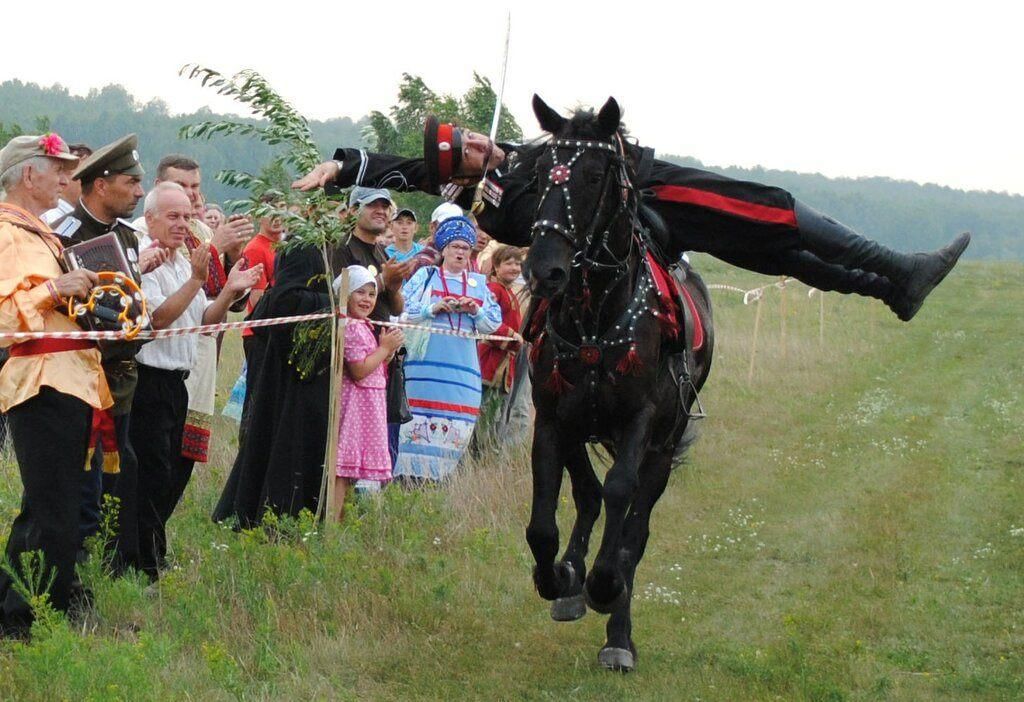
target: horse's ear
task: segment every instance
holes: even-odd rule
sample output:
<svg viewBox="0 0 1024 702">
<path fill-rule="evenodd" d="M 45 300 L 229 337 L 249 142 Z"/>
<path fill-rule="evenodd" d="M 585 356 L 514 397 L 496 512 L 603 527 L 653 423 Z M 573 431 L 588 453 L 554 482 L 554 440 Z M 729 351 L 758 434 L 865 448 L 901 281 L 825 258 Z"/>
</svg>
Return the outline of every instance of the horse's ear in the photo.
<svg viewBox="0 0 1024 702">
<path fill-rule="evenodd" d="M 597 119 L 603 136 L 609 137 L 619 129 L 621 118 L 621 111 L 617 101 L 610 96 L 599 112 Z"/>
<path fill-rule="evenodd" d="M 534 94 L 532 104 L 534 112 L 542 129 L 552 134 L 556 134 L 566 123 L 566 119 L 560 115 L 550 107 L 536 94 Z"/>
</svg>

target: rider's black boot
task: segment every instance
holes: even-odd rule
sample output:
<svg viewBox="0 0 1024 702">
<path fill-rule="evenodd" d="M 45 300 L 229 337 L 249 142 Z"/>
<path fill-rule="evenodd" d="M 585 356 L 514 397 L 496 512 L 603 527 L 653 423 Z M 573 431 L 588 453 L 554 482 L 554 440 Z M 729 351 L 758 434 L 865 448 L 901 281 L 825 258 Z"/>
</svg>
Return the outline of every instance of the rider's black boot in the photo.
<svg viewBox="0 0 1024 702">
<path fill-rule="evenodd" d="M 908 321 L 915 315 L 932 289 L 949 273 L 971 240 L 968 233 L 961 234 L 943 249 L 930 253 L 902 254 L 864 237 L 853 230 L 797 200 L 794 207 L 802 245 L 809 251 L 823 260 L 840 265 L 848 269 L 858 269 L 883 276 L 891 282 L 893 288 L 888 296 L 880 296 L 902 321 Z"/>
</svg>

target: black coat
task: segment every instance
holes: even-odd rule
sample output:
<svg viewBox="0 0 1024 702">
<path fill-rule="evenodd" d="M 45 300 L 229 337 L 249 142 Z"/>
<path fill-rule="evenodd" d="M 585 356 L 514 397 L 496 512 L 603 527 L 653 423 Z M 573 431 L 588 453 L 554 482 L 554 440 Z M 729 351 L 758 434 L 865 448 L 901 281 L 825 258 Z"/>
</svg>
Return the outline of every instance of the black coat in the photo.
<svg viewBox="0 0 1024 702">
<path fill-rule="evenodd" d="M 295 324 L 256 329 L 256 338 L 265 345 L 258 368 L 249 370 L 254 382 L 246 391 L 252 393 L 250 423 L 227 482 L 213 515 L 215 522 L 236 517 L 241 528 L 257 526 L 268 508 L 278 515 L 297 515 L 303 508 L 315 512 L 318 506 L 325 456 L 329 403 L 329 358 L 324 358 L 309 379 L 302 379 L 288 362 L 293 347 L 292 336 Z M 310 248 L 279 254 L 276 263 L 275 283 L 266 293 L 254 313 L 257 319 L 315 313 L 330 308 L 326 284 L 322 277 L 324 266 L 320 251 Z"/>
<path fill-rule="evenodd" d="M 679 166 L 653 158 L 652 150 L 629 144 L 629 154 L 638 171 L 637 184 L 647 205 L 657 213 L 667 226 L 671 240 L 667 253 L 676 259 L 684 251 L 703 251 L 727 260 L 734 254 L 748 255 L 752 252 L 770 252 L 795 246 L 798 240 L 793 195 L 782 189 L 752 182 L 740 181 L 699 169 Z M 518 146 L 501 144 L 507 155 L 506 161 L 488 175 L 488 183 L 484 190 L 484 209 L 478 216 L 481 227 L 504 244 L 529 247 L 538 204 L 537 184 L 532 164 L 539 146 Z M 351 149 L 338 149 L 333 157 L 343 165 L 333 187 L 343 188 L 353 185 L 387 188 L 403 191 L 417 190 L 443 196 L 467 208 L 471 201 L 473 188 L 462 189 L 453 185 L 444 186 L 441 192 L 430 192 L 424 161 Z"/>
</svg>

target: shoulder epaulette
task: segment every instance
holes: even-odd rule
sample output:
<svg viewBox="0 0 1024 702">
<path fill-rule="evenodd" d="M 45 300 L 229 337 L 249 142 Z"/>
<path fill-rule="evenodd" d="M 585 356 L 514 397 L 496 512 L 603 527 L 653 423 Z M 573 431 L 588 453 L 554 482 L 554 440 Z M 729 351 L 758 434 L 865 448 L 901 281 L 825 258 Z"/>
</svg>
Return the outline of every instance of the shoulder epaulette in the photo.
<svg viewBox="0 0 1024 702">
<path fill-rule="evenodd" d="M 121 218 L 116 218 L 116 223 L 121 225 L 129 229 L 139 235 L 146 233 L 136 226 L 133 223 Z"/>
<path fill-rule="evenodd" d="M 69 238 L 81 227 L 82 223 L 79 219 L 71 215 L 68 215 L 55 225 L 54 230 L 55 233 L 64 238 Z"/>
</svg>

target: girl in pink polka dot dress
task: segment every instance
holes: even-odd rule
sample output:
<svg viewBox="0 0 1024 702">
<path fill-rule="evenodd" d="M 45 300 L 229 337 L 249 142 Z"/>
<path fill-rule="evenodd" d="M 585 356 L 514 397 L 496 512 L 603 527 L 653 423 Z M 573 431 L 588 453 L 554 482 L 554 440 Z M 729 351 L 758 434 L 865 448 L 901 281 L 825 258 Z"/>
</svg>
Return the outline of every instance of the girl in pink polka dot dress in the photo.
<svg viewBox="0 0 1024 702">
<path fill-rule="evenodd" d="M 391 461 L 388 449 L 386 417 L 386 363 L 405 340 L 400 329 L 388 328 L 381 332 L 379 345 L 367 320 L 376 303 L 377 287 L 375 276 L 364 266 L 349 266 L 349 296 L 347 310 L 349 320 L 345 331 L 344 370 L 336 468 L 335 499 L 338 522 L 344 519 L 344 503 L 350 486 L 360 479 L 387 481 L 391 479 Z M 340 286 L 340 278 L 335 285 Z"/>
</svg>

